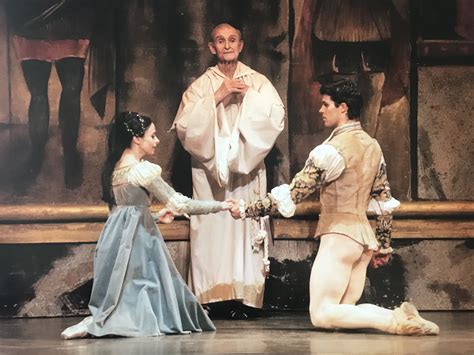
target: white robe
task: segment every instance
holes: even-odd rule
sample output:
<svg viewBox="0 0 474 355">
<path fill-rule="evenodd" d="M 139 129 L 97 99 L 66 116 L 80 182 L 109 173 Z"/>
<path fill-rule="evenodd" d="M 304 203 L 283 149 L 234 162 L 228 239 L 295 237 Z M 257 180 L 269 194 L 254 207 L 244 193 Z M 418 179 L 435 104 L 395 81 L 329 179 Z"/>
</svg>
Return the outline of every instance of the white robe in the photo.
<svg viewBox="0 0 474 355">
<path fill-rule="evenodd" d="M 239 62 L 233 79 L 241 79 L 249 88 L 244 96 L 235 95 L 216 106 L 214 95 L 226 76 L 215 66 L 210 68 L 190 86 L 184 94 L 172 129 L 176 129 L 179 139 L 192 158 L 193 199 L 201 200 L 234 198 L 252 201 L 266 195 L 266 173 L 263 161 L 273 146 L 278 136 L 283 129 L 285 112 L 284 106 L 276 90 L 267 78 Z M 191 258 L 188 284 L 200 302 L 205 303 L 229 300 L 238 300 L 249 306 L 262 308 L 265 277 L 262 248 L 252 251 L 252 241 L 259 228 L 258 222 L 250 220 L 234 220 L 227 211 L 209 216 L 192 216 L 190 236 L 191 244 Z"/>
</svg>

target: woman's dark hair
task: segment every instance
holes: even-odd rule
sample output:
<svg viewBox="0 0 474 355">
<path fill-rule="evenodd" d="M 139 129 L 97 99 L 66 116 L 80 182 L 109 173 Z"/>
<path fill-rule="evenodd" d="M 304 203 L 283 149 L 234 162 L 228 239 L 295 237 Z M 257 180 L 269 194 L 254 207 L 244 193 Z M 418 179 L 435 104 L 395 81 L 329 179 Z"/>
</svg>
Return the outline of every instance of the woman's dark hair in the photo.
<svg viewBox="0 0 474 355">
<path fill-rule="evenodd" d="M 349 119 L 359 119 L 363 103 L 362 95 L 361 94 L 358 85 L 354 82 L 350 80 L 345 79 L 340 81 L 321 85 L 320 91 L 321 95 L 329 95 L 337 108 L 341 103 L 345 102 L 348 107 L 348 115 Z"/>
<path fill-rule="evenodd" d="M 125 149 L 131 147 L 132 137 L 143 137 L 146 130 L 151 124 L 152 122 L 150 118 L 139 114 L 135 112 L 122 112 L 115 117 L 109 127 L 107 143 L 107 157 L 103 166 L 101 179 L 102 187 L 102 200 L 108 203 L 110 207 L 115 205 L 115 200 L 112 187 L 112 174 L 115 168 L 116 163 L 119 161 Z"/>
</svg>

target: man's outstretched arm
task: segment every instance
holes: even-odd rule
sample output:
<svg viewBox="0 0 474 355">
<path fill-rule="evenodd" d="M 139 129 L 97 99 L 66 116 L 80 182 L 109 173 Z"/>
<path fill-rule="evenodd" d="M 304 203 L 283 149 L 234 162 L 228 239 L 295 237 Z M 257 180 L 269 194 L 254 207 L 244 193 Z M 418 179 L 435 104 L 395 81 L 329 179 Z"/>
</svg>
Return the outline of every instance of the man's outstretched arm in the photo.
<svg viewBox="0 0 474 355">
<path fill-rule="evenodd" d="M 338 178 L 344 170 L 345 166 L 344 161 L 342 157 L 333 146 L 326 144 L 322 144 L 314 149 L 311 153 L 303 169 L 297 173 L 290 184 L 283 184 L 272 189 L 265 198 L 249 203 L 240 202 L 239 209 L 234 208 L 233 213 L 234 218 L 256 218 L 271 214 L 277 211 L 286 218 L 293 216 L 296 208 L 297 204 L 325 185 Z"/>
</svg>

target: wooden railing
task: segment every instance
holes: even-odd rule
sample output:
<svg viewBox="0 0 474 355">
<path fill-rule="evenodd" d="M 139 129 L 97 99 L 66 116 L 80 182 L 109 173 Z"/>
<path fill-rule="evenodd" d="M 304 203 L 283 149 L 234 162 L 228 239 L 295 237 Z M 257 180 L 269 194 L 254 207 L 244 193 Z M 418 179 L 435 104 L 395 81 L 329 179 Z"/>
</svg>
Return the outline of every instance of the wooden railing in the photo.
<svg viewBox="0 0 474 355">
<path fill-rule="evenodd" d="M 96 242 L 108 214 L 108 208 L 104 205 L 95 206 L 89 205 L 0 205 L 0 244 L 51 243 L 89 243 Z M 418 239 L 457 239 L 474 238 L 474 202 L 460 201 L 438 202 L 419 201 L 417 202 L 403 202 L 400 208 L 394 214 L 393 238 Z M 320 208 L 319 202 L 305 202 L 298 205 L 295 217 L 287 219 L 276 216 L 273 220 L 274 235 L 275 239 L 308 239 L 313 237 L 317 224 L 317 218 Z M 189 222 L 181 217 L 171 224 L 161 224 L 160 229 L 166 240 L 182 241 L 189 240 Z M 163 206 L 153 205 L 151 210 L 156 211 Z"/>
</svg>

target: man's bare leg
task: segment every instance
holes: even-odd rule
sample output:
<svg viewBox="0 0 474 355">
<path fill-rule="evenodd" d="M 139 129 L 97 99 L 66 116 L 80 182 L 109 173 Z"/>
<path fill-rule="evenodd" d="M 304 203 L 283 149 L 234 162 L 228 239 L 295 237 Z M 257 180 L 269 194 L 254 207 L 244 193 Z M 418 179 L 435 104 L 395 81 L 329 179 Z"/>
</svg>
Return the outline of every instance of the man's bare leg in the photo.
<svg viewBox="0 0 474 355">
<path fill-rule="evenodd" d="M 310 312 L 311 320 L 314 326 L 333 329 L 338 328 L 354 329 L 359 328 L 371 328 L 395 334 L 415 335 L 438 334 L 439 329 L 434 323 L 426 321 L 411 311 L 409 306 L 405 305 L 408 311 L 398 308 L 393 311 L 372 305 L 356 306 L 352 304 L 340 304 L 346 294 L 346 301 L 353 299 L 359 294 L 365 280 L 365 272 L 363 266 L 368 264 L 362 245 L 345 236 L 337 234 L 328 234 L 321 237 L 320 247 L 312 271 L 310 281 Z"/>
<path fill-rule="evenodd" d="M 340 303 L 343 304 L 348 304 L 355 305 L 360 298 L 363 292 L 366 278 L 366 274 L 367 268 L 372 256 L 373 252 L 372 250 L 364 249 L 359 259 L 353 264 L 350 278 L 348 286 Z"/>
<path fill-rule="evenodd" d="M 367 268 L 371 259 L 373 252 L 372 250 L 365 249 L 359 260 L 353 265 L 353 267 L 349 284 L 342 299 L 340 303 L 343 304 L 355 305 L 362 295 L 364 288 L 366 278 Z M 392 310 L 381 307 L 371 304 L 358 304 L 357 307 L 365 309 L 374 313 L 378 315 L 385 316 L 392 316 Z"/>
<path fill-rule="evenodd" d="M 365 271 L 362 266 L 368 262 L 364 254 L 364 247 L 348 237 L 337 234 L 322 235 L 318 253 L 312 268 L 310 283 L 310 312 L 311 320 L 314 326 L 324 328 L 346 328 L 350 329 L 365 328 L 371 328 L 396 334 L 397 323 L 392 311 L 383 309 L 380 313 L 350 304 L 340 304 L 346 294 L 346 301 L 350 296 L 354 298 L 356 293 L 361 293 L 365 279 Z M 357 269 L 360 273 L 355 273 L 352 278 L 353 284 L 349 287 L 353 269 Z M 357 265 L 360 260 L 362 265 Z"/>
<path fill-rule="evenodd" d="M 353 266 L 349 284 L 340 303 L 343 304 L 355 305 L 361 296 L 364 288 L 367 268 L 373 253 L 371 250 L 364 250 L 364 251 L 360 258 Z M 421 325 L 423 334 L 439 334 L 439 328 L 436 324 L 425 319 L 420 316 L 415 306 L 409 302 L 405 302 L 399 307 L 403 313 L 402 317 L 405 317 L 409 320 L 414 321 Z M 393 317 L 393 311 L 389 309 L 366 303 L 357 305 L 357 307 L 362 308 L 373 313 L 378 316 L 385 317 Z"/>
</svg>

